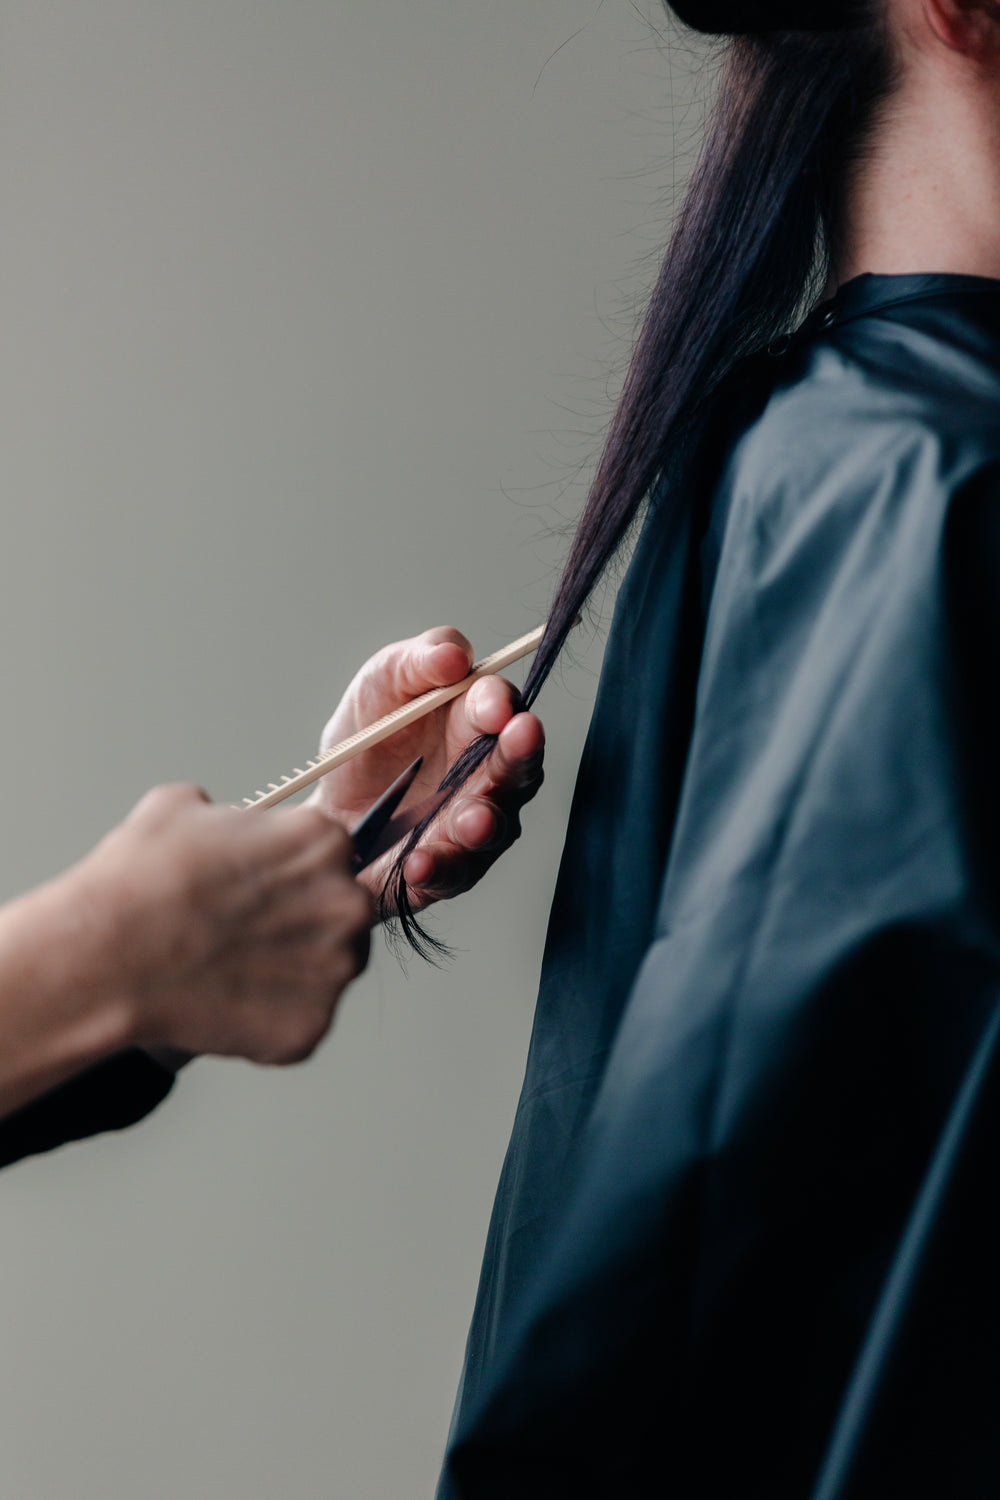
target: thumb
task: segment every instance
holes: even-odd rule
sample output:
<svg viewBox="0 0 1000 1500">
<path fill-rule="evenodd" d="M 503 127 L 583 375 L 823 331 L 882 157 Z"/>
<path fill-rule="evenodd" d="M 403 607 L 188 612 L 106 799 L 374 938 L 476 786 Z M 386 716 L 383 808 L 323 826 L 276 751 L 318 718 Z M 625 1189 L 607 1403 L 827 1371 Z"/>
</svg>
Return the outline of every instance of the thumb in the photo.
<svg viewBox="0 0 1000 1500">
<path fill-rule="evenodd" d="M 467 638 L 454 628 L 438 626 L 410 640 L 388 648 L 372 663 L 377 673 L 383 673 L 386 686 L 394 699 L 402 701 L 418 696 L 429 689 L 453 684 L 467 675 L 473 661 L 472 647 Z"/>
</svg>

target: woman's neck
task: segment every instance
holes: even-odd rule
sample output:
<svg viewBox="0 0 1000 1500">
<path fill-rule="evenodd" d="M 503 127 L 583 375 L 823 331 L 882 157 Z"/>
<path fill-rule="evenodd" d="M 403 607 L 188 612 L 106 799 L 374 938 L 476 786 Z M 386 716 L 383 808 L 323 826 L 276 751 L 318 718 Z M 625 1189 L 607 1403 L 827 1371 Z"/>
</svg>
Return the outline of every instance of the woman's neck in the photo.
<svg viewBox="0 0 1000 1500">
<path fill-rule="evenodd" d="M 950 272 L 1000 278 L 1000 89 L 996 78 L 970 72 L 964 58 L 911 56 L 867 152 L 856 167 L 848 194 L 844 250 L 835 267 L 835 286 L 863 272 L 887 274 Z"/>
</svg>

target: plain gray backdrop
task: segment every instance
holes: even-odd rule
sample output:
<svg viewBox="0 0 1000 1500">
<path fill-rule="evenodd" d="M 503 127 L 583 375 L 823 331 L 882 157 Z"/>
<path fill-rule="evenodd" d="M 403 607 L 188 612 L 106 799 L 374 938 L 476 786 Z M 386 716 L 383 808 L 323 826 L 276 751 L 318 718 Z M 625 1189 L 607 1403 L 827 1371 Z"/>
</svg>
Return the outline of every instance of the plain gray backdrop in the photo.
<svg viewBox="0 0 1000 1500">
<path fill-rule="evenodd" d="M 189 779 L 234 802 L 309 756 L 343 685 L 376 646 L 435 624 L 457 624 L 485 654 L 542 619 L 569 524 L 578 511 L 644 294 L 669 225 L 670 193 L 699 137 L 697 55 L 673 38 L 656 0 L 61 0 L 1 0 L 0 9 L 0 447 L 4 488 L 0 583 L 3 708 L 0 895 L 6 898 L 76 859 L 155 781 Z M 601 632 L 583 631 L 539 705 L 549 731 L 548 780 L 520 843 L 479 890 L 441 914 L 436 929 L 460 950 L 440 973 L 413 961 L 405 975 L 380 941 L 321 1052 L 304 1068 L 271 1073 L 212 1059 L 192 1066 L 160 1112 L 130 1133 L 71 1147 L 7 1171 L 0 1182 L 0 1495 L 11 1500 L 320 1500 L 406 1500 L 431 1494 L 449 1418 L 490 1205 L 523 1067 L 549 900 L 600 658 Z"/>
</svg>

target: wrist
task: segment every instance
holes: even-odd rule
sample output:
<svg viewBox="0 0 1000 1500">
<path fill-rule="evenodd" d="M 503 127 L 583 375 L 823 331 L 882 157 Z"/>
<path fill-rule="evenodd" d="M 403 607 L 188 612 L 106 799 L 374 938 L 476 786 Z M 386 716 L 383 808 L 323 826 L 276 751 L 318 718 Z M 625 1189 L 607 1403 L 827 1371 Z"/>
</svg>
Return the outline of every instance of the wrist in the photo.
<svg viewBox="0 0 1000 1500">
<path fill-rule="evenodd" d="M 125 992 L 114 981 L 114 932 L 107 915 L 96 907 L 76 868 L 15 900 L 0 910 L 0 1114 L 7 1113 L 107 1057 L 132 1045 L 134 1024 Z"/>
</svg>

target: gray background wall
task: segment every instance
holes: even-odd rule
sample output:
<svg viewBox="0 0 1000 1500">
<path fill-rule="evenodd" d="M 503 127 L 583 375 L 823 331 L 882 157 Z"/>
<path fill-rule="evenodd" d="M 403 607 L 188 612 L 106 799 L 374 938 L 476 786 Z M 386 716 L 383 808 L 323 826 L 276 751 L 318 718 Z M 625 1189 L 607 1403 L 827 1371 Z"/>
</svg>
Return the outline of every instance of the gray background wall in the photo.
<svg viewBox="0 0 1000 1500">
<path fill-rule="evenodd" d="M 0 649 L 3 695 L 0 897 L 75 860 L 155 780 L 191 778 L 233 801 L 308 755 L 342 685 L 372 648 L 435 623 L 458 623 L 484 652 L 532 626 L 544 612 L 562 542 L 548 534 L 573 518 L 669 214 L 664 195 L 698 135 L 696 60 L 685 46 L 661 47 L 658 0 L 447 0 L 2 0 L 0 7 Z M 171 1102 L 142 1127 L 14 1168 L 0 1182 L 0 1495 L 17 1500 L 268 1500 L 279 1494 L 371 1500 L 430 1495 L 448 1419 L 493 1188 L 523 1067 L 547 907 L 601 649 L 598 633 L 545 693 L 550 778 L 521 843 L 485 887 L 442 915 L 437 928 L 461 950 L 445 971 L 399 967 L 380 946 L 321 1053 L 303 1069 L 275 1074 L 210 1060 L 187 1070 Z"/>
</svg>

